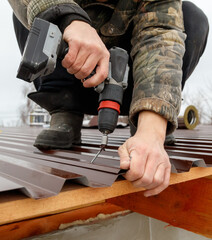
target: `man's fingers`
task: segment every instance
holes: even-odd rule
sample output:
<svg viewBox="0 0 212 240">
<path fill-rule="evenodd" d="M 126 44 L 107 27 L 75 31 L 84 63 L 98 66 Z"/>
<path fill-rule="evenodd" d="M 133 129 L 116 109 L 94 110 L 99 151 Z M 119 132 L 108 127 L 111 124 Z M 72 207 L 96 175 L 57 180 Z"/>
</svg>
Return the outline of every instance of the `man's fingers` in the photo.
<svg viewBox="0 0 212 240">
<path fill-rule="evenodd" d="M 130 165 L 130 159 L 128 151 L 126 147 L 126 144 L 123 144 L 123 145 L 119 147 L 118 152 L 118 153 L 120 157 L 120 168 L 123 169 L 129 169 Z"/>
<path fill-rule="evenodd" d="M 157 165 L 155 163 L 154 159 L 149 159 L 149 157 L 146 161 L 145 169 L 143 170 L 143 174 L 140 179 L 139 179 L 135 181 L 133 181 L 133 185 L 136 187 L 145 187 L 150 185 L 153 184 L 155 173 L 156 175 Z"/>
<path fill-rule="evenodd" d="M 74 63 L 77 57 L 78 51 L 79 51 L 79 47 L 75 46 L 74 45 L 71 49 L 69 45 L 69 49 L 68 53 L 67 53 L 62 61 L 62 66 L 67 69 L 71 67 Z"/>
<path fill-rule="evenodd" d="M 153 189 L 162 184 L 164 180 L 164 176 L 165 170 L 164 164 L 161 163 L 157 168 L 156 170 L 155 168 L 155 172 L 154 174 L 151 178 L 150 177 L 151 181 L 145 181 L 145 174 L 144 177 L 140 180 L 141 181 L 137 183 L 133 183 L 133 185 L 139 184 L 140 182 L 140 186 L 145 187 L 147 189 Z M 147 176 L 148 178 L 148 175 Z"/>
<path fill-rule="evenodd" d="M 109 64 L 108 58 L 106 57 L 104 58 L 103 58 L 97 63 L 96 72 L 92 77 L 86 80 L 83 84 L 84 87 L 88 88 L 90 87 L 94 87 L 98 85 L 104 81 L 108 76 Z"/>
<path fill-rule="evenodd" d="M 135 150 L 135 149 L 130 151 L 130 170 L 125 174 L 125 178 L 128 180 L 133 182 L 139 179 L 141 179 L 144 173 L 145 169 L 145 167 L 147 159 L 147 155 L 145 155 L 145 151 L 142 156 Z"/>
<path fill-rule="evenodd" d="M 159 194 L 161 192 L 169 186 L 170 174 L 171 168 L 169 167 L 168 166 L 165 170 L 164 181 L 158 186 L 157 187 L 150 190 L 145 191 L 144 196 L 148 197 L 151 196 Z"/>
<path fill-rule="evenodd" d="M 75 74 L 74 75 L 80 71 L 82 67 L 85 63 L 88 57 L 89 57 L 89 53 L 81 48 L 78 53 L 74 62 L 68 69 L 67 67 L 67 71 L 71 74 Z"/>
<path fill-rule="evenodd" d="M 65 30 L 63 35 L 63 39 L 68 43 L 69 47 L 69 51 L 62 62 L 63 67 L 65 67 L 69 73 L 75 75 L 76 78 L 81 79 L 87 78 L 96 66 L 96 73 L 93 78 L 87 79 L 89 80 L 84 82 L 84 87 L 93 87 L 104 81 L 108 74 L 109 59 L 110 55 L 109 52 L 99 36 L 96 30 L 87 23 L 80 21 L 73 21 Z"/>
<path fill-rule="evenodd" d="M 90 55 L 89 55 L 81 68 L 76 74 L 75 72 L 75 77 L 78 79 L 84 79 L 88 77 L 92 72 L 95 68 L 97 63 L 96 59 L 98 58 L 93 54 L 92 54 Z"/>
</svg>

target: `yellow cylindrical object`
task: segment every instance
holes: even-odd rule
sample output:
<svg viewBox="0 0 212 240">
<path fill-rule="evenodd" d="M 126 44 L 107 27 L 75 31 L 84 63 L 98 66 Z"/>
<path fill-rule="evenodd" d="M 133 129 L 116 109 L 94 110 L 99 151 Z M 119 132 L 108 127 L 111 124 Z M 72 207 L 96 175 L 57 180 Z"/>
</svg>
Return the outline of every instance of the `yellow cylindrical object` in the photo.
<svg viewBox="0 0 212 240">
<path fill-rule="evenodd" d="M 180 114 L 178 118 L 178 128 L 186 128 L 191 130 L 195 128 L 199 123 L 199 118 L 198 111 L 195 106 L 191 105 L 184 107 L 181 108 Z"/>
</svg>

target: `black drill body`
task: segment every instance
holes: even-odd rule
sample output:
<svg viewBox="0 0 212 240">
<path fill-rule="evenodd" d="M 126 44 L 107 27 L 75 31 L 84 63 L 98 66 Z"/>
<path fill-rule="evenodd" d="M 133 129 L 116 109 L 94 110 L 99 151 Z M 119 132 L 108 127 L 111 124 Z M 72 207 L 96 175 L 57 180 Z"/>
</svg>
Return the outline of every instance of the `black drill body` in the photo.
<svg viewBox="0 0 212 240">
<path fill-rule="evenodd" d="M 30 82 L 39 77 L 47 75 L 53 72 L 56 66 L 57 58 L 63 58 L 68 50 L 67 45 L 62 38 L 62 34 L 57 26 L 51 23 L 41 19 L 35 18 L 27 39 L 24 52 L 18 71 L 17 77 L 26 81 Z M 123 94 L 124 90 L 127 86 L 128 72 L 128 55 L 126 51 L 118 47 L 114 47 L 109 50 L 110 51 L 109 74 L 106 80 L 101 84 L 95 88 L 97 92 L 99 92 L 98 126 L 101 133 L 102 132 L 105 137 L 103 137 L 101 146 L 104 147 L 107 145 L 107 135 L 113 132 L 117 124 L 120 106 L 122 103 Z"/>
<path fill-rule="evenodd" d="M 109 134 L 113 132 L 117 124 L 118 118 L 120 111 L 120 105 L 122 104 L 123 94 L 127 86 L 128 70 L 128 55 L 126 51 L 118 47 L 114 47 L 109 50 L 110 53 L 109 72 L 108 78 L 104 82 L 104 90 L 100 93 L 99 98 L 100 108 L 98 114 L 98 127 L 100 131 L 104 134 Z M 107 104 L 103 104 L 104 107 L 101 108 L 101 104 L 106 101 L 108 101 Z"/>
</svg>

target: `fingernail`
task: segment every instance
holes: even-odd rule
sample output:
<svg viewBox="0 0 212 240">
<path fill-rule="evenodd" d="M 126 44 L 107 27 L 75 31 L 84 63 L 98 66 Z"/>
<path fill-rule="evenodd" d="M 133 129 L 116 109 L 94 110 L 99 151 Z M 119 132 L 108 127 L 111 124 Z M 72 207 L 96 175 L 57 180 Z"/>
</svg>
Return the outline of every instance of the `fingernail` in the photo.
<svg viewBox="0 0 212 240">
<path fill-rule="evenodd" d="M 127 160 L 123 161 L 122 160 L 121 165 L 129 165 L 129 161 L 125 161 Z"/>
<path fill-rule="evenodd" d="M 131 161 L 128 159 L 124 160 L 122 161 L 128 163 Z"/>
<path fill-rule="evenodd" d="M 150 197 L 152 195 L 144 193 L 145 198 L 146 197 Z"/>
</svg>

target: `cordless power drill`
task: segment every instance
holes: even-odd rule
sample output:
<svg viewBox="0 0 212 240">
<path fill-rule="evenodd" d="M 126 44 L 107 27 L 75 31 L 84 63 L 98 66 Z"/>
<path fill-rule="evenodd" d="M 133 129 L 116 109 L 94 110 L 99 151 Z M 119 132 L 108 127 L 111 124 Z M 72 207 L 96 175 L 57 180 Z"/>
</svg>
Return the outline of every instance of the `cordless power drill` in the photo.
<svg viewBox="0 0 212 240">
<path fill-rule="evenodd" d="M 57 57 L 62 59 L 68 51 L 67 43 L 63 41 L 61 32 L 57 26 L 47 21 L 37 18 L 35 18 L 27 39 L 22 59 L 18 70 L 17 77 L 26 81 L 31 82 L 41 76 L 47 75 L 53 72 L 56 66 Z M 105 149 L 108 139 L 108 134 L 112 133 L 116 127 L 120 110 L 120 105 L 122 104 L 123 92 L 127 88 L 128 70 L 128 55 L 125 50 L 117 47 L 114 47 L 109 50 L 110 54 L 109 71 L 108 77 L 106 78 L 104 82 L 94 88 L 99 94 L 98 123 L 98 127 L 102 135 L 101 149 L 92 161 L 93 162 L 101 151 Z"/>
</svg>

